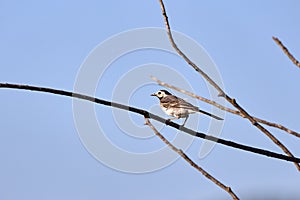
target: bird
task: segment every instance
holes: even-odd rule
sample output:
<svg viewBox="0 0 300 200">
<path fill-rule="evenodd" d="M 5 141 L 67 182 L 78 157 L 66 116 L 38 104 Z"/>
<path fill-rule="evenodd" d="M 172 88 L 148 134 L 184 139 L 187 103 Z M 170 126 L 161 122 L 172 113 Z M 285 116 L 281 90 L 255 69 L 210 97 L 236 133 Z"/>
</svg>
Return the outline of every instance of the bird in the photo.
<svg viewBox="0 0 300 200">
<path fill-rule="evenodd" d="M 222 118 L 207 112 L 199 109 L 199 108 L 184 100 L 183 99 L 171 94 L 171 93 L 166 90 L 160 90 L 155 93 L 151 94 L 151 96 L 157 96 L 160 101 L 160 106 L 163 111 L 168 115 L 174 117 L 167 120 L 172 120 L 176 119 L 185 118 L 184 123 L 181 125 L 184 126 L 189 116 L 189 114 L 197 113 L 201 113 L 211 117 L 218 120 L 223 120 Z"/>
</svg>

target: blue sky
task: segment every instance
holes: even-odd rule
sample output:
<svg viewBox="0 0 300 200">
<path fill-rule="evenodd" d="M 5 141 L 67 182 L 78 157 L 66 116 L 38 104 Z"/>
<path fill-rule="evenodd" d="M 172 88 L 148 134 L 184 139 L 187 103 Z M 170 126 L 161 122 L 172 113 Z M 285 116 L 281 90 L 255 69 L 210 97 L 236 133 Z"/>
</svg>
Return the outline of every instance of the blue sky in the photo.
<svg viewBox="0 0 300 200">
<path fill-rule="evenodd" d="M 0 199 L 7 199 L 163 199 L 230 199 L 229 195 L 201 175 L 181 159 L 162 169 L 149 173 L 134 174 L 121 172 L 111 168 L 98 161 L 93 154 L 88 152 L 81 140 L 73 117 L 72 100 L 69 98 L 32 92 L 0 89 L 1 102 L 0 151 L 1 162 L 0 173 Z M 283 124 L 296 131 L 300 131 L 299 118 L 299 69 L 293 65 L 272 40 L 272 36 L 278 36 L 297 58 L 300 47 L 298 19 L 299 2 L 295 0 L 283 1 L 257 1 L 235 1 L 218 2 L 208 1 L 186 1 L 178 2 L 166 1 L 166 7 L 172 28 L 191 38 L 204 48 L 216 65 L 221 76 L 227 93 L 233 97 L 252 114 L 265 119 Z M 150 27 L 165 28 L 158 1 L 102 1 L 27 1 L 1 0 L 0 5 L 1 42 L 0 77 L 1 82 L 20 83 L 69 90 L 73 90 L 76 78 L 84 62 L 95 48 L 108 39 L 125 31 Z M 225 184 L 229 186 L 243 199 L 254 197 L 276 197 L 284 200 L 288 195 L 292 197 L 299 196 L 299 174 L 293 164 L 248 153 L 217 145 L 206 157 L 199 159 L 199 150 L 203 142 L 196 138 L 186 153 L 201 166 Z M 209 93 L 204 80 L 176 55 L 166 52 L 149 49 L 125 54 L 112 63 L 99 80 L 96 92 L 98 98 L 112 99 L 114 90 L 120 80 L 132 70 L 143 65 L 159 64 L 170 67 L 183 75 L 196 93 L 209 98 Z M 96 115 L 109 139 L 116 145 L 129 151 L 142 153 L 164 147 L 163 143 L 154 136 L 142 139 L 130 136 L 117 125 L 111 109 L 95 105 Z M 277 147 L 246 120 L 227 114 L 220 137 L 241 143 L 282 153 Z M 131 94 L 129 104 L 152 111 L 167 117 L 154 107 L 159 101 L 148 96 L 160 88 L 149 80 L 145 80 L 146 85 L 134 91 L 125 91 Z M 278 130 L 269 128 L 294 154 L 300 156 L 299 139 Z M 143 119 L 135 115 L 130 115 L 135 124 L 147 132 Z M 200 131 L 206 132 L 209 122 L 207 118 L 201 117 L 198 126 Z M 163 128 L 162 133 L 169 139 L 173 139 L 176 133 L 173 129 Z M 156 71 L 162 80 L 173 80 L 166 74 Z M 197 104 L 207 111 L 212 108 L 207 105 L 199 101 Z M 115 51 L 108 47 L 107 51 Z M 109 151 L 102 154 L 110 155 Z M 127 159 L 119 161 L 126 163 Z"/>
</svg>

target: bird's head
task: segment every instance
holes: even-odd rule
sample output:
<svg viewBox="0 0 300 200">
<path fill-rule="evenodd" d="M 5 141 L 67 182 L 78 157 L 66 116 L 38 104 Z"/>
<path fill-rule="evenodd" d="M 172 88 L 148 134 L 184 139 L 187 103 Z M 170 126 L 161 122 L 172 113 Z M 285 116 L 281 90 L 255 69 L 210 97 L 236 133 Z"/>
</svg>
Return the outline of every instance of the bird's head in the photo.
<svg viewBox="0 0 300 200">
<path fill-rule="evenodd" d="M 159 99 L 163 98 L 168 95 L 173 95 L 171 93 L 165 90 L 159 90 L 159 91 L 153 94 L 151 94 L 151 96 L 155 96 L 159 98 Z"/>
</svg>

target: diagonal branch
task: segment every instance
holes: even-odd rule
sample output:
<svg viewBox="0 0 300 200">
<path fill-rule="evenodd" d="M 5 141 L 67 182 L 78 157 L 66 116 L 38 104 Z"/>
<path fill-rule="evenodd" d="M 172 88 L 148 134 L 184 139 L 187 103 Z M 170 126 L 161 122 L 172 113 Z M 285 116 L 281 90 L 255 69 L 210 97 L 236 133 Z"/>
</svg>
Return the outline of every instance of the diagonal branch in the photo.
<svg viewBox="0 0 300 200">
<path fill-rule="evenodd" d="M 262 132 L 278 146 L 286 153 L 284 154 L 294 157 L 292 153 L 273 135 L 265 128 L 256 121 L 245 109 L 240 106 L 234 98 L 232 98 L 223 91 L 219 85 L 215 82 L 202 70 L 192 61 L 179 49 L 173 38 L 170 26 L 163 1 L 164 0 L 159 0 L 162 12 L 162 14 L 164 18 L 166 28 L 169 40 L 170 40 L 171 44 L 177 53 L 192 67 L 209 83 L 219 92 L 219 96 L 223 97 L 237 109 L 240 111 L 243 116 L 247 119 L 257 128 Z M 298 163 L 294 163 L 299 172 L 300 170 L 300 166 Z"/>
<path fill-rule="evenodd" d="M 290 53 L 286 46 L 284 46 L 282 42 L 276 37 L 273 36 L 272 38 L 283 51 L 288 57 L 296 66 L 300 68 L 300 64 L 298 60 Z"/>
<path fill-rule="evenodd" d="M 155 77 L 151 75 L 151 79 L 157 82 L 161 86 L 170 88 L 187 95 L 202 101 L 212 105 L 220 109 L 236 115 L 238 115 L 244 118 L 246 117 L 240 112 L 240 111 L 229 108 L 217 103 L 217 102 L 211 100 L 200 96 L 188 91 L 182 89 L 164 82 L 163 82 Z M 255 117 L 253 117 L 257 122 L 273 127 L 283 130 L 290 134 L 300 138 L 300 134 L 297 132 L 287 128 L 288 127 L 283 126 L 283 125 L 271 122 Z"/>
<path fill-rule="evenodd" d="M 147 118 L 151 118 L 155 120 L 194 136 L 207 140 L 211 141 L 227 146 L 237 149 L 240 149 L 245 151 L 254 153 L 274 158 L 291 162 L 300 163 L 300 158 L 289 156 L 284 155 L 273 152 L 266 150 L 245 145 L 226 140 L 212 136 L 199 132 L 194 131 L 185 127 L 183 127 L 178 124 L 168 120 L 164 119 L 145 110 L 113 102 L 108 101 L 101 99 L 73 92 L 66 91 L 43 87 L 39 87 L 35 86 L 5 83 L 0 83 L 0 88 L 7 88 L 23 90 L 28 90 L 59 95 L 63 96 L 67 96 L 72 98 L 76 98 L 107 106 L 129 111 L 143 116 Z"/>
<path fill-rule="evenodd" d="M 229 193 L 232 197 L 233 199 L 237 200 L 239 199 L 236 195 L 231 189 L 230 187 L 226 186 L 203 169 L 188 157 L 182 150 L 177 148 L 172 144 L 160 133 L 157 130 L 152 124 L 148 118 L 145 118 L 145 124 L 149 126 L 158 137 L 167 145 L 174 151 L 177 153 L 186 161 L 193 167 L 201 173 L 207 178 L 213 182 L 218 186 Z"/>
<path fill-rule="evenodd" d="M 163 1 L 164 0 L 159 0 L 162 12 L 162 14 L 164 17 L 165 24 L 167 31 L 168 37 L 170 41 L 172 46 L 181 57 L 191 66 L 206 79 L 206 81 L 210 83 L 212 86 L 216 88 L 219 93 L 220 96 L 224 96 L 225 94 L 225 93 L 218 84 L 217 84 L 202 70 L 193 62 L 181 51 L 175 42 L 172 34 L 168 19 Z"/>
</svg>

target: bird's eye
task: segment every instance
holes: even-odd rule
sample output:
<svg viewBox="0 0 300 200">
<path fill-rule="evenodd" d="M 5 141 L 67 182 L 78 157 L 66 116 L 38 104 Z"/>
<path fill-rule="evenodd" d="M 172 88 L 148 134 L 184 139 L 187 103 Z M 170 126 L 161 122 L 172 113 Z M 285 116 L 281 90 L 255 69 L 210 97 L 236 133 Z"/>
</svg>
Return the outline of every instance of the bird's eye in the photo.
<svg viewBox="0 0 300 200">
<path fill-rule="evenodd" d="M 158 92 L 158 95 L 162 94 L 160 93 L 162 92 Z"/>
</svg>

